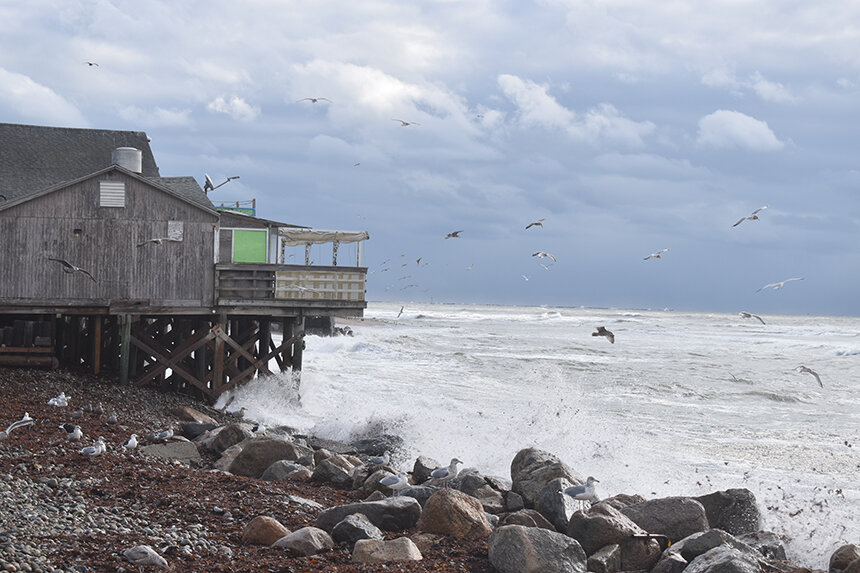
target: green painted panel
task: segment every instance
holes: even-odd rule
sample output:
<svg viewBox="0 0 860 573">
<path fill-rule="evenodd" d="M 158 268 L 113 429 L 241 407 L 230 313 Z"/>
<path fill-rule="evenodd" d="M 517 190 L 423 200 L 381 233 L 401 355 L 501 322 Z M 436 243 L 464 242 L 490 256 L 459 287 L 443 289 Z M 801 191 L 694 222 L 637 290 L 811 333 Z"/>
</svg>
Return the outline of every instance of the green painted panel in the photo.
<svg viewBox="0 0 860 573">
<path fill-rule="evenodd" d="M 266 263 L 267 243 L 267 232 L 264 230 L 233 230 L 233 262 Z"/>
</svg>

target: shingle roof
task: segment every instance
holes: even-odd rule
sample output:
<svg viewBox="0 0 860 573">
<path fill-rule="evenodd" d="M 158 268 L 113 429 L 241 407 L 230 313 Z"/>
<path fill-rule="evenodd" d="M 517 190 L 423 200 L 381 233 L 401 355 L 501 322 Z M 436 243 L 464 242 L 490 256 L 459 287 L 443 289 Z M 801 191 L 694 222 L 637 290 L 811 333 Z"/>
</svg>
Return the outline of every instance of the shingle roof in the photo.
<svg viewBox="0 0 860 573">
<path fill-rule="evenodd" d="M 181 196 L 190 201 L 210 209 L 215 209 L 214 205 L 194 178 L 190 176 L 182 176 L 178 177 L 153 177 L 149 178 L 154 182 L 166 187 Z"/>
<path fill-rule="evenodd" d="M 142 132 L 49 127 L 0 123 L 0 194 L 9 199 L 42 190 L 66 181 L 74 180 L 110 166 L 112 152 L 118 147 L 134 147 L 142 152 L 142 176 L 152 178 L 160 177 L 146 134 Z M 206 205 L 212 206 L 207 198 Z"/>
</svg>

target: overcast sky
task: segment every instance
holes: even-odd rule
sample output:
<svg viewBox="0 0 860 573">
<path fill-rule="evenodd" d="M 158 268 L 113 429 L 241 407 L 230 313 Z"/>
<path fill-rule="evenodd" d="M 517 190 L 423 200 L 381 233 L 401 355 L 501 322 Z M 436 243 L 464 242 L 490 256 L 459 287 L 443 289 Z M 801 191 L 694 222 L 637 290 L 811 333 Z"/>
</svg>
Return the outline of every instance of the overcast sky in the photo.
<svg viewBox="0 0 860 573">
<path fill-rule="evenodd" d="M 257 216 L 325 229 L 368 230 L 372 239 L 364 245 L 369 300 L 458 302 L 860 315 L 860 3 L 717 0 L 703 3 L 614 1 L 264 1 L 5 1 L 0 2 L 0 122 L 147 132 L 162 176 L 193 175 L 202 186 L 205 172 L 218 184 L 229 176 L 241 176 L 209 194 L 214 202 L 257 198 Z M 766 204 L 758 220 L 731 225 Z M 312 253 L 318 264 L 330 263 L 330 249 Z M 341 248 L 340 265 L 352 262 L 351 246 Z M 780 290 L 758 288 L 799 276 Z M 669 248 L 660 259 L 642 260 L 650 253 Z M 536 257 L 535 251 L 551 252 L 558 262 Z M 462 229 L 461 238 L 444 239 L 447 233 Z M 523 228 L 543 217 L 543 227 Z"/>
</svg>

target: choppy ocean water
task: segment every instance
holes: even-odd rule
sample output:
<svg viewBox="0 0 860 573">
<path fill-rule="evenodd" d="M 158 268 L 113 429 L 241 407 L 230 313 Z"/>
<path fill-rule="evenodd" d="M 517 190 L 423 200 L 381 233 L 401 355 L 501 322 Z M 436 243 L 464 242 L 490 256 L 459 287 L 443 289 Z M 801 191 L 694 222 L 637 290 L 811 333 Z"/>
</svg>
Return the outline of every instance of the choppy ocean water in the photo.
<svg viewBox="0 0 860 573">
<path fill-rule="evenodd" d="M 328 338 L 308 336 L 299 396 L 286 375 L 251 382 L 236 392 L 229 409 L 246 408 L 246 415 L 268 424 L 287 424 L 325 437 L 348 440 L 382 431 L 402 435 L 408 448 L 397 461 L 408 470 L 417 455 L 427 455 L 445 464 L 454 455 L 484 473 L 509 477 L 510 460 L 522 447 L 535 446 L 556 454 L 580 474 L 598 477 L 600 497 L 636 492 L 650 498 L 674 495 L 698 495 L 740 486 L 753 491 L 764 516 L 763 527 L 786 537 L 789 557 L 804 565 L 824 568 L 834 548 L 860 539 L 860 317 L 765 316 L 766 325 L 737 315 L 596 309 L 425 304 L 406 305 L 399 319 L 400 303 L 370 303 L 364 321 L 350 322 L 355 336 Z M 616 344 L 590 334 L 601 324 L 616 334 Z M 811 375 L 794 371 L 801 363 L 820 373 L 823 389 Z"/>
</svg>

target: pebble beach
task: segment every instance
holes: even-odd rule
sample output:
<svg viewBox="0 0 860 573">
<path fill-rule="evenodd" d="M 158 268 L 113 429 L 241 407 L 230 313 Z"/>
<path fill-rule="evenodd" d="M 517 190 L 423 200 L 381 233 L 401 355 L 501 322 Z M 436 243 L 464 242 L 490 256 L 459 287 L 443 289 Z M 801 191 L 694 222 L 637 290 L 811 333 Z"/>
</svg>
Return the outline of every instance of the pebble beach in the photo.
<svg viewBox="0 0 860 573">
<path fill-rule="evenodd" d="M 27 412 L 36 422 L 13 431 L 0 445 L 0 571 L 54 572 L 129 571 L 137 569 L 122 557 L 123 550 L 142 544 L 150 545 L 164 557 L 173 571 L 271 571 L 275 572 L 324 571 L 491 571 L 485 542 L 442 537 L 422 547 L 423 560 L 382 565 L 352 563 L 348 549 L 337 547 L 324 553 L 308 557 L 293 555 L 288 549 L 242 544 L 244 526 L 257 515 L 270 515 L 292 531 L 310 525 L 323 508 L 359 501 L 358 493 L 308 481 L 270 482 L 211 470 L 212 458 L 188 463 L 124 451 L 121 446 L 133 432 L 141 436 L 178 424 L 172 412 L 179 406 L 189 406 L 214 418 L 220 424 L 237 420 L 233 415 L 215 410 L 188 396 L 127 386 L 94 377 L 59 371 L 0 368 L 0 398 L 3 404 L 0 426 L 4 428 Z M 78 453 L 81 448 L 92 444 L 103 436 L 108 450 L 93 459 Z M 83 437 L 80 442 L 70 442 L 59 425 L 73 421 L 82 427 Z M 104 414 L 85 413 L 80 419 L 70 420 L 71 412 L 81 407 L 103 403 Z M 48 401 L 62 392 L 71 397 L 68 407 L 50 406 Z M 116 413 L 117 424 L 106 423 L 110 413 Z"/>
</svg>

